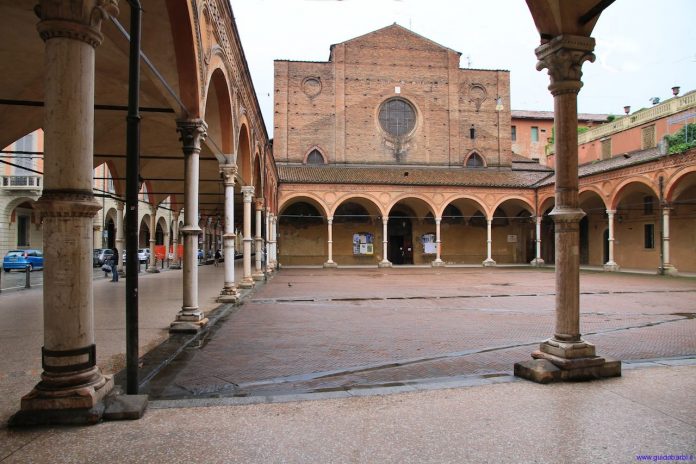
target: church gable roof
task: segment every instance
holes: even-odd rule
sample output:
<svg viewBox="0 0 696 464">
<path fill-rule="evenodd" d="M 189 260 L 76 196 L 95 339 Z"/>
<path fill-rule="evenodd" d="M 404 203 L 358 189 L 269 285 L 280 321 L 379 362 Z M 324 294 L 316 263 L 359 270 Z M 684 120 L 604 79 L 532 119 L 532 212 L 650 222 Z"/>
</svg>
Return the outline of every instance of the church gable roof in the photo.
<svg viewBox="0 0 696 464">
<path fill-rule="evenodd" d="M 402 48 L 415 45 L 424 50 L 435 51 L 449 51 L 461 55 L 461 53 L 444 46 L 433 41 L 404 27 L 395 23 L 385 27 L 354 38 L 338 44 L 331 45 L 331 55 L 330 60 L 332 60 L 334 47 L 338 45 L 360 46 L 375 47 L 389 47 L 394 44 L 398 44 Z"/>
</svg>

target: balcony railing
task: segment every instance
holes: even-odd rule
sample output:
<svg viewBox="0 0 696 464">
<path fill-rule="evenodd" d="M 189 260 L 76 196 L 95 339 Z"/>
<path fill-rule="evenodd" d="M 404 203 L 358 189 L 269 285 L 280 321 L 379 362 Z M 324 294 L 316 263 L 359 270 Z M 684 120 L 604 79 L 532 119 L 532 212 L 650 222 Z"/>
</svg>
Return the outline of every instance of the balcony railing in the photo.
<svg viewBox="0 0 696 464">
<path fill-rule="evenodd" d="M 621 117 L 612 122 L 595 127 L 583 133 L 578 135 L 578 143 L 581 144 L 602 138 L 646 123 L 661 118 L 680 112 L 692 107 L 696 107 L 696 93 L 695 91 L 678 98 L 673 98 L 661 104 L 637 112 L 633 114 Z"/>
<path fill-rule="evenodd" d="M 33 175 L 27 176 L 2 176 L 2 190 L 40 190 L 41 188 L 42 176 Z"/>
</svg>

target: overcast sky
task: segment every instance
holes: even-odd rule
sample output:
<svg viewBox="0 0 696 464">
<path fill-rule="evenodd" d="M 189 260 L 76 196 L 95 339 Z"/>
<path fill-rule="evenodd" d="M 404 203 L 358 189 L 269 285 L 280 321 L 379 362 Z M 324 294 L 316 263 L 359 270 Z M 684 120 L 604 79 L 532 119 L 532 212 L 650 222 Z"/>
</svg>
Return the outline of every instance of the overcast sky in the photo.
<svg viewBox="0 0 696 464">
<path fill-rule="evenodd" d="M 273 94 L 273 59 L 328 61 L 330 46 L 387 26 L 395 22 L 442 45 L 462 53 L 460 67 L 511 70 L 511 109 L 553 110 L 552 98 L 547 89 L 549 81 L 546 71 L 536 71 L 535 47 L 539 45 L 539 38 L 525 0 L 230 0 L 267 128 L 272 138 Z M 696 0 L 618 0 L 603 13 L 594 30 L 596 62 L 583 64 L 584 86 L 579 95 L 579 112 L 622 114 L 624 105 L 631 105 L 632 112 L 651 105 L 649 98 L 658 97 L 663 101 L 672 96 L 671 87 L 681 85 L 681 94 L 696 88 Z"/>
</svg>

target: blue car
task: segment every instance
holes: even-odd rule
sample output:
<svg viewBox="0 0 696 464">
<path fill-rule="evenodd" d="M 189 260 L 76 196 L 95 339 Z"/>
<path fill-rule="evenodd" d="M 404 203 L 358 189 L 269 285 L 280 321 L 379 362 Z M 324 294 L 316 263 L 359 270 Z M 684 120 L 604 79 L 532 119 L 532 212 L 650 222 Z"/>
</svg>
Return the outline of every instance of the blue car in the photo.
<svg viewBox="0 0 696 464">
<path fill-rule="evenodd" d="M 5 256 L 3 260 L 3 270 L 8 273 L 10 270 L 15 269 L 25 271 L 28 265 L 30 271 L 36 269 L 43 269 L 44 265 L 44 260 L 42 251 L 38 250 L 10 250 Z"/>
</svg>

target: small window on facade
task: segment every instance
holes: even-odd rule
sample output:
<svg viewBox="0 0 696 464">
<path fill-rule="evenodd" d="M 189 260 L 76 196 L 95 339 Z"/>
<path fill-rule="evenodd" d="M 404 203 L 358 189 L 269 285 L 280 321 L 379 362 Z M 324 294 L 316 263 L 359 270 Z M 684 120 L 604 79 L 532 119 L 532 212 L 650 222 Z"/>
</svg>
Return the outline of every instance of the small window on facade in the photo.
<svg viewBox="0 0 696 464">
<path fill-rule="evenodd" d="M 400 98 L 393 98 L 383 103 L 379 112 L 379 121 L 383 130 L 389 134 L 396 137 L 401 137 L 409 134 L 415 128 L 416 118 L 415 110 L 411 104 L 405 100 Z"/>
<path fill-rule="evenodd" d="M 539 142 L 539 131 L 538 127 L 534 126 L 532 127 L 531 128 L 531 142 L 533 142 L 534 143 Z"/>
<path fill-rule="evenodd" d="M 318 150 L 314 149 L 310 153 L 307 158 L 307 164 L 318 165 L 326 164 L 323 156 Z"/>
<path fill-rule="evenodd" d="M 652 215 L 654 211 L 654 200 L 652 196 L 645 196 L 643 199 L 644 215 Z"/>
<path fill-rule="evenodd" d="M 516 126 L 511 126 L 511 141 L 514 142 L 516 141 Z"/>
<path fill-rule="evenodd" d="M 469 168 L 477 168 L 484 167 L 484 162 L 481 156 L 477 153 L 473 153 L 467 158 L 466 163 L 466 167 Z"/>
<path fill-rule="evenodd" d="M 654 224 L 644 224 L 644 249 L 654 249 L 655 244 L 654 237 Z"/>
<path fill-rule="evenodd" d="M 601 158 L 602 160 L 609 159 L 611 156 L 611 138 L 604 140 L 601 141 Z"/>
</svg>

